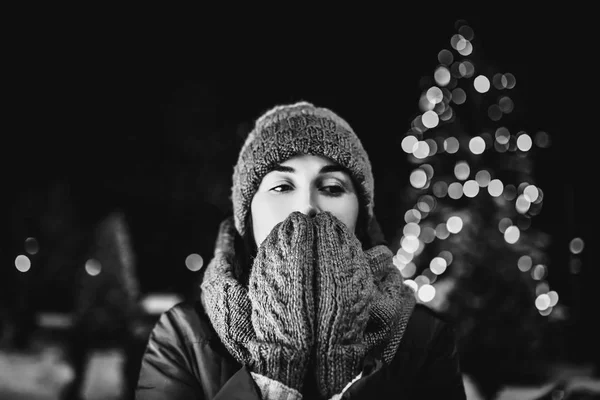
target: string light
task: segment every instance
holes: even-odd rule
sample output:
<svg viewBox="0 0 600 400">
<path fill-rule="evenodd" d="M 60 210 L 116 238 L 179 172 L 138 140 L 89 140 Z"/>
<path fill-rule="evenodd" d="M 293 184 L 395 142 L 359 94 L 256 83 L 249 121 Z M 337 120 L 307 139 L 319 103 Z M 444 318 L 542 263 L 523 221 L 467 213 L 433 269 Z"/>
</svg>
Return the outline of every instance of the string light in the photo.
<svg viewBox="0 0 600 400">
<path fill-rule="evenodd" d="M 400 247 L 394 261 L 421 302 L 432 302 L 436 296 L 435 283 L 438 276 L 444 273 L 453 261 L 453 254 L 445 250 L 432 257 L 425 263 L 419 257 L 426 245 L 448 239 L 453 235 L 458 237 L 471 220 L 453 214 L 444 222 L 429 220 L 434 216 L 449 212 L 446 206 L 438 206 L 438 201 L 463 202 L 486 195 L 503 215 L 499 213 L 497 225 L 498 238 L 518 251 L 524 232 L 530 228 L 532 217 L 539 214 L 543 201 L 543 189 L 527 181 L 511 182 L 507 176 L 501 175 L 503 168 L 527 173 L 529 168 L 522 160 L 509 160 L 496 177 L 493 169 L 480 167 L 477 163 L 488 156 L 501 155 L 508 157 L 523 156 L 537 148 L 548 148 L 552 142 L 547 132 L 540 130 L 534 134 L 514 129 L 506 118 L 514 113 L 515 103 L 509 91 L 516 87 L 516 77 L 509 72 L 484 73 L 473 60 L 475 32 L 464 20 L 457 27 L 457 32 L 450 37 L 450 47 L 440 50 L 437 55 L 438 64 L 433 71 L 433 84 L 424 88 L 418 100 L 419 115 L 415 117 L 401 144 L 402 149 L 418 167 L 412 170 L 409 178 L 411 189 L 420 193 L 414 207 L 406 212 Z M 477 101 L 489 122 L 503 124 L 474 135 L 460 134 L 456 137 L 449 131 L 443 131 L 445 124 L 453 122 L 455 117 L 454 107 L 463 107 L 471 98 L 487 95 L 496 92 L 485 105 L 480 97 L 472 101 Z M 558 303 L 558 294 L 547 286 L 548 267 L 527 253 L 519 256 L 515 267 L 523 273 L 527 273 L 536 284 L 535 308 L 543 315 L 550 315 Z M 434 155 L 435 156 L 457 157 L 451 175 L 434 175 Z M 575 237 L 569 244 L 570 251 L 574 256 L 583 250 L 583 240 Z M 580 260 L 571 260 L 571 271 L 576 274 L 580 269 Z"/>
</svg>

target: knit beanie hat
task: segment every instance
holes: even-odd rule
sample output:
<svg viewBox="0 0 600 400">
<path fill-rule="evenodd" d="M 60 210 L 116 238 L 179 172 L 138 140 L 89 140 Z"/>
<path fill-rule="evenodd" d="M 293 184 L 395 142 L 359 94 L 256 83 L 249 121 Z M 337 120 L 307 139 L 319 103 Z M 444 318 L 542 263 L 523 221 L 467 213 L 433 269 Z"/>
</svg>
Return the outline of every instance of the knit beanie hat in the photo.
<svg viewBox="0 0 600 400">
<path fill-rule="evenodd" d="M 254 128 L 249 134 L 239 154 L 237 163 L 234 168 L 232 192 L 233 211 L 235 228 L 242 237 L 246 231 L 246 222 L 252 199 L 263 177 L 279 164 L 294 156 L 301 154 L 319 155 L 330 159 L 347 169 L 357 188 L 359 201 L 367 220 L 367 225 L 371 226 L 374 221 L 373 211 L 374 203 L 374 182 L 370 161 L 358 137 L 346 121 L 329 109 L 315 106 L 308 102 L 303 101 L 292 104 L 276 106 L 265 113 L 256 120 Z"/>
</svg>

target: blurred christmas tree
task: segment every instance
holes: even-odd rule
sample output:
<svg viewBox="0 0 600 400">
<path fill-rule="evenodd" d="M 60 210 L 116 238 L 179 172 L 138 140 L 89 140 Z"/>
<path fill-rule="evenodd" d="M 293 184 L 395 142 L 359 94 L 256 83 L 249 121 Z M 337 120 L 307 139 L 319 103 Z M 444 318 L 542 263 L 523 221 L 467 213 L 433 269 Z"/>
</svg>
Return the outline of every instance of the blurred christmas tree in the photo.
<svg viewBox="0 0 600 400">
<path fill-rule="evenodd" d="M 548 284 L 548 257 L 546 251 L 550 243 L 549 236 L 536 228 L 533 219 L 542 210 L 544 191 L 535 184 L 533 159 L 536 151 L 541 151 L 550 144 L 550 136 L 541 129 L 532 136 L 522 128 L 514 103 L 516 76 L 496 70 L 477 55 L 474 31 L 466 21 L 458 20 L 448 48 L 439 52 L 433 75 L 422 79 L 418 113 L 400 144 L 413 167 L 404 197 L 408 209 L 393 242 L 396 265 L 415 290 L 418 300 L 455 321 L 464 371 L 478 381 L 485 396 L 490 399 L 502 385 L 525 378 L 536 378 L 537 367 L 548 356 L 545 341 L 551 320 L 561 318 L 558 295 Z"/>
</svg>

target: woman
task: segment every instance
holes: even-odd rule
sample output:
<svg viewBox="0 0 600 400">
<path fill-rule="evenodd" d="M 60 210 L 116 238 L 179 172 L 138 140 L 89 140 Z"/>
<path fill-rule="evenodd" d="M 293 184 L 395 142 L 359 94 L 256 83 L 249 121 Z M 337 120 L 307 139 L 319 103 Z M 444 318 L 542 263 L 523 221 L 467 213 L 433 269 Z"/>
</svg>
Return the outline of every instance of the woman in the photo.
<svg viewBox="0 0 600 400">
<path fill-rule="evenodd" d="M 213 259 L 204 271 L 199 300 L 194 304 L 182 303 L 166 312 L 154 328 L 144 355 L 136 394 L 138 399 L 332 399 L 389 398 L 417 399 L 429 398 L 466 399 L 452 328 L 423 306 L 415 306 L 415 297 L 392 262 L 392 253 L 384 244 L 373 211 L 374 184 L 369 158 L 360 141 L 346 121 L 330 110 L 300 102 L 273 108 L 258 119 L 240 152 L 233 176 L 232 198 L 233 216 L 221 224 Z"/>
</svg>

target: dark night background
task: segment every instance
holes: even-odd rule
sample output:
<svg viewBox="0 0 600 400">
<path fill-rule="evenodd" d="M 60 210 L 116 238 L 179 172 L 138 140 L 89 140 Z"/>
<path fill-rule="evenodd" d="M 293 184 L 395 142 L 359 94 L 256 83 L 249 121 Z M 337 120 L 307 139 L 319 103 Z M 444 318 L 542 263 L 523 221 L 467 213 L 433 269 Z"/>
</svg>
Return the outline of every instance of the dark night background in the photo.
<svg viewBox="0 0 600 400">
<path fill-rule="evenodd" d="M 581 9 L 575 18 L 556 12 L 556 18 L 505 14 L 478 16 L 440 12 L 437 16 L 407 14 L 353 21 L 316 18 L 294 28 L 281 19 L 271 25 L 259 24 L 266 35 L 253 35 L 255 26 L 243 27 L 233 20 L 208 28 L 209 17 L 199 18 L 197 25 L 152 19 L 108 20 L 88 26 L 84 17 L 75 24 L 48 23 L 38 27 L 36 19 L 9 39 L 10 54 L 3 60 L 12 72 L 5 76 L 7 104 L 2 140 L 2 240 L 0 247 L 4 268 L 14 268 L 14 257 L 22 251 L 24 237 L 39 235 L 41 215 L 50 207 L 54 184 L 66 189 L 68 202 L 62 205 L 78 230 L 84 230 L 110 209 L 123 209 L 127 214 L 137 258 L 137 271 L 143 292 L 189 290 L 190 272 L 184 266 L 184 257 L 194 251 L 209 259 L 218 224 L 228 211 L 229 182 L 238 151 L 255 117 L 277 103 L 305 100 L 334 109 L 351 123 L 371 155 L 376 181 L 376 212 L 386 234 L 398 228 L 391 223 L 404 210 L 400 191 L 407 183 L 409 167 L 399 143 L 417 112 L 421 77 L 433 74 L 439 50 L 448 47 L 455 20 L 463 18 L 473 27 L 481 63 L 516 76 L 515 111 L 521 116 L 523 130 L 549 132 L 553 146 L 535 156 L 535 174 L 545 194 L 544 208 L 534 223 L 552 236 L 549 281 L 573 309 L 574 337 L 590 338 L 581 345 L 587 347 L 593 338 L 590 317 L 597 314 L 595 294 L 600 281 L 590 256 L 593 250 L 592 222 L 596 185 L 595 111 L 598 92 L 591 89 L 597 74 L 593 56 L 597 51 Z M 49 287 L 31 294 L 39 297 L 46 308 L 69 308 L 69 282 L 56 278 L 56 291 Z M 568 242 L 577 235 L 585 240 L 582 272 L 575 276 L 568 271 Z"/>
</svg>

